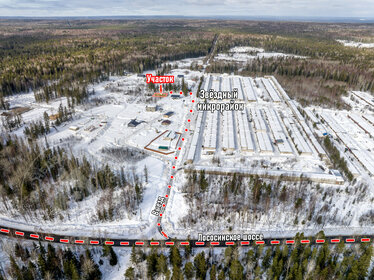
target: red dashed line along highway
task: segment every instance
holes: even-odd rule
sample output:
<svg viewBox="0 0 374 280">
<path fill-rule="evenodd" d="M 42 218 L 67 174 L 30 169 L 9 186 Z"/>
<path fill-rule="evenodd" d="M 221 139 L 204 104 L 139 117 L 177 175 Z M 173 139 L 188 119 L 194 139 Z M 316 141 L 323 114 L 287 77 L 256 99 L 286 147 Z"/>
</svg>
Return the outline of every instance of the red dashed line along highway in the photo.
<svg viewBox="0 0 374 280">
<path fill-rule="evenodd" d="M 5 236 L 18 239 L 23 239 L 45 241 L 63 244 L 88 245 L 104 245 L 124 247 L 134 246 L 141 246 L 145 247 L 152 246 L 175 246 L 208 247 L 248 246 L 262 245 L 267 246 L 286 244 L 287 245 L 303 244 L 318 245 L 327 243 L 330 244 L 337 244 L 341 242 L 348 243 L 365 243 L 374 241 L 374 236 L 370 235 L 364 236 L 330 236 L 325 239 L 318 239 L 311 237 L 296 240 L 291 238 L 282 238 L 276 239 L 265 238 L 264 240 L 252 241 L 213 241 L 209 242 L 194 240 L 173 240 L 162 230 L 162 221 L 172 187 L 172 183 L 175 176 L 178 157 L 182 148 L 183 141 L 186 139 L 182 137 L 176 155 L 171 163 L 170 179 L 167 186 L 165 195 L 166 201 L 163 205 L 163 209 L 157 220 L 157 226 L 160 233 L 166 240 L 162 240 L 112 239 L 86 237 L 78 239 L 76 236 L 62 236 L 54 234 L 29 232 L 18 229 L 0 226 L 0 236 Z M 188 114 L 187 124 L 188 128 L 183 129 L 187 132 L 191 121 Z M 195 103 L 194 98 L 190 102 Z M 194 112 L 190 108 L 189 113 Z"/>
<path fill-rule="evenodd" d="M 248 246 L 258 246 L 295 245 L 299 244 L 310 245 L 337 244 L 342 242 L 347 244 L 370 243 L 374 240 L 374 235 L 362 236 L 330 236 L 323 239 L 311 237 L 303 237 L 303 239 L 281 238 L 277 239 L 265 238 L 264 240 L 252 241 L 211 241 L 211 242 L 195 240 L 160 240 L 114 239 L 109 239 L 86 237 L 63 236 L 54 234 L 40 233 L 35 233 L 27 231 L 22 231 L 18 229 L 1 227 L 0 230 L 0 236 L 18 239 L 37 241 L 45 241 L 63 244 L 86 245 L 105 245 L 121 247 L 130 247 L 134 245 L 141 247 L 152 247 L 157 246 L 161 247 L 174 246 L 209 247 Z"/>
</svg>

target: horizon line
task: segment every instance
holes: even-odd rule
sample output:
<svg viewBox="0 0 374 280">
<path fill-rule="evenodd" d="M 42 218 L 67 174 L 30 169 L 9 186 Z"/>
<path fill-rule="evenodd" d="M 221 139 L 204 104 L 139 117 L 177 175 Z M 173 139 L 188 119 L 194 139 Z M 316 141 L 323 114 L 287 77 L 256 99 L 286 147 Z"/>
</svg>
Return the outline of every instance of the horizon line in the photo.
<svg viewBox="0 0 374 280">
<path fill-rule="evenodd" d="M 63 15 L 61 16 L 31 16 L 27 15 L 1 16 L 0 14 L 0 19 L 68 19 L 106 19 L 145 18 L 157 18 L 190 19 L 188 18 L 197 19 L 237 19 L 241 20 L 262 19 L 273 21 L 279 20 L 282 21 L 293 21 L 297 20 L 304 21 L 308 21 L 313 20 L 325 22 L 338 22 L 342 23 L 346 22 L 348 23 L 352 22 L 370 23 L 374 23 L 374 17 L 346 16 L 303 16 L 281 15 L 260 15 L 254 16 L 232 15 L 215 15 L 203 16 L 181 15 L 112 15 L 76 16 Z"/>
</svg>

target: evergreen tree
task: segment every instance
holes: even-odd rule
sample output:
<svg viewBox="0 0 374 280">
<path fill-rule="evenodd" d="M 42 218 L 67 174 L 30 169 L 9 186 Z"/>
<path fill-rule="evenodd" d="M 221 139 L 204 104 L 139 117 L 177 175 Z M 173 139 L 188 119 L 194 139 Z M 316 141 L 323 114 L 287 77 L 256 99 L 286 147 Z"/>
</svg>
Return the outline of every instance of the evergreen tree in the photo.
<svg viewBox="0 0 374 280">
<path fill-rule="evenodd" d="M 45 111 L 43 115 L 44 121 L 44 125 L 47 133 L 51 132 L 50 131 L 50 127 L 49 116 L 47 112 Z"/>
<path fill-rule="evenodd" d="M 201 191 L 204 192 L 207 190 L 208 186 L 208 182 L 205 177 L 205 171 L 203 170 L 201 170 L 200 175 L 200 181 L 199 183 Z"/>
<path fill-rule="evenodd" d="M 216 280 L 217 276 L 216 275 L 216 266 L 217 265 L 213 264 L 210 271 L 210 280 Z"/>
<path fill-rule="evenodd" d="M 41 252 L 38 257 L 38 262 L 37 260 L 38 268 L 42 276 L 44 277 L 44 276 L 47 271 L 47 266 L 46 261 L 44 257 L 42 252 Z M 42 246 L 41 248 L 43 248 Z"/>
<path fill-rule="evenodd" d="M 155 249 L 152 249 L 150 254 L 148 255 L 146 259 L 147 265 L 147 276 L 151 279 L 153 279 L 154 276 L 157 272 L 157 259 L 158 257 L 156 252 Z"/>
<path fill-rule="evenodd" d="M 243 273 L 244 269 L 240 262 L 236 259 L 231 262 L 231 263 L 229 271 L 229 278 L 232 280 L 240 280 L 244 279 L 244 275 Z"/>
<path fill-rule="evenodd" d="M 225 280 L 226 279 L 224 270 L 221 270 L 218 276 L 218 280 Z"/>
<path fill-rule="evenodd" d="M 130 268 L 127 268 L 125 273 L 124 275 L 127 280 L 134 280 L 135 278 L 135 271 L 133 267 L 128 267 Z"/>
<path fill-rule="evenodd" d="M 182 263 L 180 252 L 178 248 L 179 247 L 173 246 L 170 249 L 169 258 L 170 262 L 173 267 L 175 266 L 180 267 Z"/>
<path fill-rule="evenodd" d="M 131 263 L 135 265 L 139 263 L 139 260 L 137 250 L 135 247 L 135 245 L 133 245 L 131 253 L 130 258 Z"/>
<path fill-rule="evenodd" d="M 157 260 L 156 269 L 158 273 L 166 274 L 168 269 L 167 266 L 167 257 L 165 255 L 161 254 L 162 255 L 158 256 Z"/>
<path fill-rule="evenodd" d="M 196 278 L 199 279 L 204 280 L 206 276 L 207 269 L 207 265 L 204 252 L 200 252 L 202 253 L 197 254 L 195 258 L 194 259 L 194 264 L 196 271 Z"/>
<path fill-rule="evenodd" d="M 270 248 L 267 250 L 262 262 L 262 265 L 264 269 L 265 270 L 269 268 L 271 260 L 272 249 Z"/>
<path fill-rule="evenodd" d="M 22 280 L 22 274 L 21 270 L 15 260 L 13 256 L 10 256 L 10 267 L 11 273 L 14 278 L 18 280 Z"/>
<path fill-rule="evenodd" d="M 191 262 L 187 262 L 185 265 L 184 270 L 184 274 L 187 280 L 188 279 L 193 279 L 194 275 L 194 267 L 192 263 Z"/>
<path fill-rule="evenodd" d="M 181 270 L 179 266 L 174 265 L 173 268 L 173 270 L 171 280 L 183 280 L 183 275 Z"/>
<path fill-rule="evenodd" d="M 110 257 L 109 262 L 111 266 L 113 266 L 117 265 L 118 261 L 118 260 L 117 256 L 112 247 L 110 247 Z"/>
</svg>

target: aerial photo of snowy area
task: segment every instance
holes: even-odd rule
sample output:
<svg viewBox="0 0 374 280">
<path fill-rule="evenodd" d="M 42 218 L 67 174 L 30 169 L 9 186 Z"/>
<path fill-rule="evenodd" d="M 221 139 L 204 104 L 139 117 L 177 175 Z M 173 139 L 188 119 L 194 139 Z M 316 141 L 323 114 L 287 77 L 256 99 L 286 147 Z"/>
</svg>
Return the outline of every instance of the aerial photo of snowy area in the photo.
<svg viewBox="0 0 374 280">
<path fill-rule="evenodd" d="M 48 2 L 38 0 L 30 2 L 0 0 L 0 279 L 340 279 L 374 279 L 374 31 L 374 4 L 359 0 L 356 4 L 333 2 L 302 3 L 294 0 L 272 3 L 244 1 L 176 1 L 163 4 L 144 1 L 140 3 L 83 1 Z M 184 16 L 175 13 L 181 8 Z"/>
</svg>

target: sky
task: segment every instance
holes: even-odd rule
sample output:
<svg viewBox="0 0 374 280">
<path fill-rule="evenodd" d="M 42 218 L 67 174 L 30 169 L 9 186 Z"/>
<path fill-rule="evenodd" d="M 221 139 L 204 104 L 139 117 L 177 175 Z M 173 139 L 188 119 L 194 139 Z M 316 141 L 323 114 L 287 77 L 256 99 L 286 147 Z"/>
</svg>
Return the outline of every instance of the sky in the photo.
<svg viewBox="0 0 374 280">
<path fill-rule="evenodd" d="M 35 16 L 39 17 L 62 16 L 126 16 L 169 15 L 196 16 L 243 16 L 254 17 L 258 16 L 297 17 L 374 17 L 374 0 L 221 0 L 165 0 L 161 1 L 149 0 L 56 0 L 0 0 L 0 16 Z"/>
</svg>

